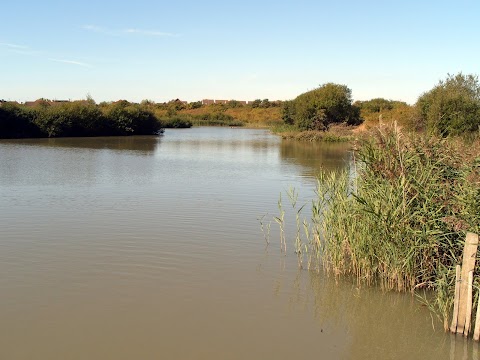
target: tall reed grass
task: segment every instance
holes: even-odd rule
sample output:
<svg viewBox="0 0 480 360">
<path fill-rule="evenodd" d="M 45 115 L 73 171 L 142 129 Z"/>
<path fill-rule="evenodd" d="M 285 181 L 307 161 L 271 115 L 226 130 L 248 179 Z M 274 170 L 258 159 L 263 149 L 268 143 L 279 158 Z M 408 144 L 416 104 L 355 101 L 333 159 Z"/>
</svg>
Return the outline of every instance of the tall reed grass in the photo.
<svg viewBox="0 0 480 360">
<path fill-rule="evenodd" d="M 429 307 L 441 317 L 447 328 L 453 300 L 456 264 L 461 262 L 466 231 L 479 232 L 480 224 L 480 148 L 478 141 L 468 144 L 452 139 L 442 139 L 426 135 L 404 134 L 395 126 L 377 128 L 371 136 L 362 142 L 349 171 L 320 174 L 318 181 L 317 196 L 313 203 L 311 226 L 305 225 L 307 261 L 310 269 L 323 269 L 336 275 L 354 275 L 361 283 L 381 285 L 384 289 L 420 293 L 423 289 L 429 293 L 423 297 Z M 298 234 L 294 245 L 298 256 Z M 478 264 L 475 273 L 480 275 Z"/>
</svg>

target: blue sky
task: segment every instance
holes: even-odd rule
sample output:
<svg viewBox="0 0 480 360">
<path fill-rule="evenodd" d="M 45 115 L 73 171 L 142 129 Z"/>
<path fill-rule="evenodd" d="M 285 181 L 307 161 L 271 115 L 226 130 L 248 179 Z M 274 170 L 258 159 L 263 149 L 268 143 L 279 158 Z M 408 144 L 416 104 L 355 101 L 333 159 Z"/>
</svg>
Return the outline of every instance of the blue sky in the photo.
<svg viewBox="0 0 480 360">
<path fill-rule="evenodd" d="M 352 1 L 301 1 L 171 1 L 28 1 L 7 1 L 2 4 L 2 20 L 0 24 L 0 99 L 26 101 L 42 97 L 52 99 L 83 99 L 89 94 L 98 102 L 125 99 L 136 102 L 145 99 L 161 102 L 176 98 L 193 102 L 204 98 L 248 100 L 256 99 L 285 100 L 329 82 L 344 84 L 351 88 L 355 101 L 381 97 L 414 103 L 421 93 L 430 89 L 449 73 L 480 74 L 480 1 L 421 1 Z"/>
</svg>

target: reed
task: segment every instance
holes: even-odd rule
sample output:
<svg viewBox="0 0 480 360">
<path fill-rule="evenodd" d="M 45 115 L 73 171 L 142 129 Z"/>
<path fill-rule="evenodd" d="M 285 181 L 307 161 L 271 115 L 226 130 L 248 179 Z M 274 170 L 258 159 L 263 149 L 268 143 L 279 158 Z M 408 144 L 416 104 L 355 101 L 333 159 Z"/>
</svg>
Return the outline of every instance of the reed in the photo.
<svg viewBox="0 0 480 360">
<path fill-rule="evenodd" d="M 282 199 L 281 192 L 279 198 L 278 202 L 279 216 L 274 216 L 274 220 L 279 224 L 280 230 L 280 248 L 282 252 L 286 255 L 286 247 L 285 226 L 285 221 L 284 219 L 285 215 L 285 211 L 283 208 L 282 203 Z"/>
<path fill-rule="evenodd" d="M 264 240 L 265 240 L 267 246 L 269 245 L 270 241 L 270 237 L 271 221 L 266 222 L 264 221 L 265 217 L 269 214 L 265 214 L 258 218 L 259 222 L 260 222 L 261 230 L 264 236 Z"/>
<path fill-rule="evenodd" d="M 447 326 L 453 303 L 456 264 L 460 262 L 466 231 L 478 232 L 480 223 L 480 148 L 478 140 L 469 144 L 453 139 L 441 139 L 436 137 L 404 134 L 395 126 L 376 128 L 372 136 L 363 141 L 350 170 L 342 172 L 323 173 L 319 176 L 316 198 L 313 202 L 311 224 L 304 224 L 307 239 L 306 248 L 309 269 L 323 269 L 336 275 L 353 275 L 363 284 L 378 284 L 386 290 L 409 291 L 419 294 L 431 309 L 442 318 Z M 477 264 L 476 275 L 480 274 L 480 268 Z M 298 249 L 298 234 L 294 247 Z"/>
<path fill-rule="evenodd" d="M 295 246 L 295 253 L 297 256 L 299 268 L 303 268 L 303 253 L 305 248 L 305 244 L 303 242 L 301 234 L 302 222 L 301 215 L 302 211 L 306 204 L 304 204 L 298 208 L 297 207 L 298 195 L 298 191 L 294 187 L 290 187 L 287 191 L 287 195 L 289 198 L 292 208 L 295 212 L 295 222 L 296 226 L 295 239 L 294 248 Z M 305 231 L 308 237 L 308 230 Z"/>
</svg>

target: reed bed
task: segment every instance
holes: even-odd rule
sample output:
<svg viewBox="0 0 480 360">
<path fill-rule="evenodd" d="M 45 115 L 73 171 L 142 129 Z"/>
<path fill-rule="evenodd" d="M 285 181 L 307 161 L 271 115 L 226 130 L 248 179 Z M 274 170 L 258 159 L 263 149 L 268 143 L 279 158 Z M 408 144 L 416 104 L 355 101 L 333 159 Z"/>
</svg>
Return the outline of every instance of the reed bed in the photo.
<svg viewBox="0 0 480 360">
<path fill-rule="evenodd" d="M 348 171 L 320 174 L 318 181 L 317 196 L 313 203 L 311 224 L 304 224 L 306 242 L 299 246 L 299 235 L 295 240 L 295 249 L 298 257 L 306 258 L 308 269 L 323 269 L 336 275 L 353 275 L 363 284 L 378 284 L 386 290 L 410 291 L 422 296 L 427 305 L 442 319 L 447 328 L 452 307 L 455 277 L 455 264 L 460 264 L 466 231 L 479 232 L 480 196 L 480 149 L 478 141 L 467 144 L 462 141 L 415 134 L 404 134 L 395 126 L 376 128 L 373 135 L 363 141 L 355 155 L 356 159 Z M 480 265 L 475 272 L 480 275 Z M 304 252 L 297 251 L 304 246 Z"/>
</svg>

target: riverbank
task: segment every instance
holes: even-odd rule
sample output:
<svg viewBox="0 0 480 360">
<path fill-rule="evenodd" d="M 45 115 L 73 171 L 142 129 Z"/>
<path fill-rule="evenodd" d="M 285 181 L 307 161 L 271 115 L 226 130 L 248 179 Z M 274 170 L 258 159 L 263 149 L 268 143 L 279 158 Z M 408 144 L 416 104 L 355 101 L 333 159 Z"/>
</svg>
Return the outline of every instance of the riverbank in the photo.
<svg viewBox="0 0 480 360">
<path fill-rule="evenodd" d="M 348 126 L 344 124 L 336 124 L 338 125 L 333 125 L 326 131 L 310 130 L 306 131 L 302 131 L 292 126 L 287 125 L 275 126 L 271 127 L 271 131 L 284 139 L 314 142 L 320 141 L 329 142 L 345 142 L 354 141 L 356 132 L 360 128 L 357 126 Z"/>
</svg>

